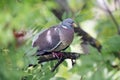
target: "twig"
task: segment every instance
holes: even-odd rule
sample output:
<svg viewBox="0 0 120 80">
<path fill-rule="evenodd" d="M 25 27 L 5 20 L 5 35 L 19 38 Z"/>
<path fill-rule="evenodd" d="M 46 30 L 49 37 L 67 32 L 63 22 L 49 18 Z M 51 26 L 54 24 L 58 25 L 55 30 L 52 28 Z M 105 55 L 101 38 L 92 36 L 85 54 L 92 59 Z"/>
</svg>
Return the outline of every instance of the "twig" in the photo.
<svg viewBox="0 0 120 80">
<path fill-rule="evenodd" d="M 116 26 L 119 36 L 120 34 L 120 30 L 119 25 L 112 13 L 106 4 L 104 0 L 103 1 L 106 8 L 106 10 L 110 16 Z"/>
<path fill-rule="evenodd" d="M 76 62 L 74 59 L 73 59 L 71 59 L 72 65 L 73 67 Z"/>
<path fill-rule="evenodd" d="M 53 67 L 51 71 L 54 72 L 57 67 L 64 61 L 64 59 L 60 59 L 57 64 Z"/>
</svg>

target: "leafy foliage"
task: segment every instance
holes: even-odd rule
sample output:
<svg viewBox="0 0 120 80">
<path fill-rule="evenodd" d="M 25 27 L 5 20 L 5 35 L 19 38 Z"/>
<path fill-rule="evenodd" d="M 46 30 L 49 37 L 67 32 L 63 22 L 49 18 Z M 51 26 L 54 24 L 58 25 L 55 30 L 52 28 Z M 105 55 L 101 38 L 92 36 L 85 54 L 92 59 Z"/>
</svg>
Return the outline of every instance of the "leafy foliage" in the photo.
<svg viewBox="0 0 120 80">
<path fill-rule="evenodd" d="M 51 0 L 1 0 L 0 9 L 0 66 L 0 80 L 75 80 L 119 80 L 120 78 L 120 37 L 117 33 L 117 29 L 114 23 L 110 17 L 108 13 L 106 15 L 106 11 L 96 6 L 96 0 L 86 1 L 88 0 L 67 0 L 68 3 L 74 14 L 74 16 L 71 12 L 68 16 L 65 12 L 62 17 L 63 19 L 67 17 L 72 17 L 75 21 L 80 23 L 80 24 L 85 22 L 88 20 L 94 20 L 96 25 L 93 28 L 98 39 L 102 44 L 103 48 L 102 47 L 102 52 L 100 53 L 94 48 L 92 46 L 88 46 L 90 51 L 89 54 L 85 55 L 81 54 L 80 58 L 76 60 L 76 64 L 71 68 L 70 64 L 72 63 L 68 60 L 64 61 L 55 72 L 51 73 L 51 68 L 55 65 L 57 61 L 46 62 L 38 65 L 35 67 L 28 67 L 29 64 L 36 64 L 37 62 L 37 57 L 31 55 L 35 53 L 36 49 L 31 47 L 32 39 L 35 34 L 40 31 L 46 29 L 46 28 L 57 24 L 60 22 L 56 17 L 51 11 L 51 8 L 57 8 L 58 6 L 55 1 Z M 80 46 L 76 48 L 76 45 L 79 45 L 82 41 L 81 42 L 75 34 L 75 38 L 73 43 L 71 46 L 73 47 L 68 48 L 67 51 L 80 50 Z M 119 23 L 119 7 L 118 10 L 114 9 L 115 10 L 111 10 L 117 22 Z M 109 0 L 108 4 L 111 5 L 111 3 L 115 0 Z M 89 34 L 92 31 L 88 31 Z M 93 11 L 96 10 L 97 12 Z M 76 49 L 71 49 L 74 48 Z M 82 52 L 77 52 L 80 53 Z"/>
</svg>

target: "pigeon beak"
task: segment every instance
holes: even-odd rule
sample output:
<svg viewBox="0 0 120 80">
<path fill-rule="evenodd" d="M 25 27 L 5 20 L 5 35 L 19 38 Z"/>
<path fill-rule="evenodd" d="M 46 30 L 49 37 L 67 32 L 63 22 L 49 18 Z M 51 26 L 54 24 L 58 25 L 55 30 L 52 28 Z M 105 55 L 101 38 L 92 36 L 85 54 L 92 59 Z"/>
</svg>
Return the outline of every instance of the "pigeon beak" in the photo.
<svg viewBox="0 0 120 80">
<path fill-rule="evenodd" d="M 76 27 L 78 26 L 74 23 L 72 23 L 73 28 L 74 27 Z"/>
</svg>

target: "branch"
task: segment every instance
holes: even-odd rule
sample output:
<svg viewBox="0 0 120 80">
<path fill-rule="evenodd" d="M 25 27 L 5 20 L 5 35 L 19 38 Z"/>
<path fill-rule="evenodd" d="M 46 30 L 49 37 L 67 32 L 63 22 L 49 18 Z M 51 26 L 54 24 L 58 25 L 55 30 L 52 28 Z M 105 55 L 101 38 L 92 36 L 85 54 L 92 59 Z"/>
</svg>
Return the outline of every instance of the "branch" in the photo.
<svg viewBox="0 0 120 80">
<path fill-rule="evenodd" d="M 97 48 L 98 51 L 101 52 L 102 46 L 100 42 L 96 39 L 94 38 L 86 32 L 83 30 L 81 28 L 78 22 L 77 25 L 79 27 L 74 27 L 75 34 L 76 32 L 78 36 L 82 36 L 81 40 L 82 39 L 83 40 L 83 44 L 89 43 L 90 45 L 96 48 Z"/>
<path fill-rule="evenodd" d="M 66 59 L 71 59 L 72 63 L 73 66 L 75 63 L 73 60 L 75 59 L 75 60 L 80 57 L 80 54 L 79 53 L 69 52 L 61 52 L 62 54 L 62 56 L 59 60 L 58 58 L 53 56 L 51 51 L 50 53 L 49 51 L 49 54 L 47 51 L 47 55 L 40 55 L 38 59 L 38 63 L 39 65 L 41 63 L 50 61 L 54 60 L 58 60 L 58 63 L 53 67 L 51 71 L 54 72 L 59 65 Z M 31 64 L 27 67 L 33 66 L 34 68 L 37 64 Z M 57 52 L 56 51 L 56 53 L 57 53 Z M 58 51 L 58 53 L 59 53 L 59 52 Z"/>
<path fill-rule="evenodd" d="M 50 61 L 54 60 L 58 60 L 58 58 L 57 57 L 53 57 L 52 53 L 51 52 L 47 55 L 39 56 L 38 61 L 38 63 L 41 63 Z M 61 59 L 65 59 L 63 60 L 68 59 L 76 59 L 80 57 L 80 54 L 79 53 L 69 52 L 60 52 L 63 54 Z"/>
<path fill-rule="evenodd" d="M 82 36 L 83 43 L 84 41 L 86 44 L 86 41 L 92 46 L 96 48 L 97 48 L 98 51 L 101 52 L 101 49 L 102 47 L 99 41 L 95 39 L 87 33 L 82 29 L 80 28 L 79 24 L 76 25 L 79 26 L 74 28 L 75 33 L 79 34 L 78 35 L 78 36 Z M 68 7 L 69 7 L 68 3 L 64 0 L 63 1 L 62 3 L 61 0 L 56 0 L 59 1 L 60 1 L 60 3 L 58 2 L 56 3 L 60 5 L 60 7 L 58 8 L 54 8 L 56 9 L 52 8 L 51 11 L 60 21 L 62 21 L 62 17 L 64 12 L 66 12 L 68 16 L 67 10 L 63 8 L 65 8 L 66 7 L 62 7 L 63 2 L 65 6 L 66 5 Z M 79 9 L 77 13 L 80 11 L 82 11 L 86 6 L 86 4 L 83 4 L 82 8 Z M 71 12 L 73 11 L 69 8 L 67 9 Z M 73 13 L 73 17 L 75 17 L 75 13 Z M 85 51 L 85 53 L 86 53 L 86 52 Z"/>
</svg>

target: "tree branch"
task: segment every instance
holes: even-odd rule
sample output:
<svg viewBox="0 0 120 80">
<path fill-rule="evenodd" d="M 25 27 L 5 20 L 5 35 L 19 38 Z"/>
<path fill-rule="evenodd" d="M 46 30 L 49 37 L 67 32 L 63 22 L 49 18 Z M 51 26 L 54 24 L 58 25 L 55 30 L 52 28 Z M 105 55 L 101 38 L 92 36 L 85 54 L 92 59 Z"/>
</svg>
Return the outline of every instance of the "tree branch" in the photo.
<svg viewBox="0 0 120 80">
<path fill-rule="evenodd" d="M 86 32 L 82 29 L 81 29 L 79 24 L 76 25 L 79 27 L 74 27 L 74 30 L 76 34 L 77 32 L 78 36 L 82 36 L 83 44 L 85 43 L 86 45 L 86 42 L 90 44 L 92 46 L 96 48 L 97 48 L 98 51 L 101 52 L 101 49 L 102 47 L 100 42 L 91 36 Z M 58 5 L 59 3 L 60 7 L 55 9 L 53 8 L 52 7 L 51 12 L 61 21 L 62 21 L 62 17 L 64 12 L 66 12 L 68 16 L 67 10 L 63 8 L 65 7 L 62 7 L 62 3 L 66 4 L 67 7 L 69 7 L 68 3 L 67 4 L 66 0 L 62 0 L 64 1 L 61 3 L 57 2 Z M 79 9 L 78 11 L 79 11 L 83 10 L 86 6 L 86 4 L 83 4 L 82 8 Z M 70 12 L 71 12 L 73 11 L 69 8 Z M 74 12 L 73 17 L 75 17 L 75 13 Z M 89 52 L 87 51 L 83 52 L 85 53 Z M 60 0 L 58 1 L 62 2 Z M 85 49 L 85 48 L 84 47 L 84 49 Z M 86 48 L 86 50 L 87 50 L 87 49 Z"/>
<path fill-rule="evenodd" d="M 58 60 L 58 58 L 57 57 L 53 57 L 52 52 L 49 53 L 49 54 L 41 56 L 39 56 L 38 61 L 38 63 L 41 63 L 54 60 Z M 65 59 L 63 60 L 68 59 L 76 59 L 80 57 L 80 54 L 79 53 L 69 52 L 60 52 L 63 54 L 61 58 L 61 59 Z"/>
<path fill-rule="evenodd" d="M 97 48 L 98 51 L 101 52 L 102 46 L 100 42 L 96 39 L 94 38 L 83 30 L 81 28 L 79 24 L 78 22 L 77 25 L 79 27 L 74 27 L 75 34 L 76 32 L 78 36 L 82 36 L 81 40 L 82 39 L 83 40 L 83 44 L 89 43 L 90 45 L 96 48 Z"/>
<path fill-rule="evenodd" d="M 43 55 L 39 56 L 38 60 L 38 64 L 40 64 L 41 63 L 50 61 L 54 60 L 58 60 L 57 64 L 53 67 L 51 71 L 54 72 L 59 65 L 66 59 L 71 59 L 72 63 L 73 66 L 75 63 L 73 60 L 75 60 L 80 57 L 80 54 L 79 53 L 69 52 L 61 52 L 62 54 L 62 56 L 59 60 L 58 58 L 53 56 L 51 51 L 50 53 L 49 51 L 49 54 L 47 51 L 47 55 Z M 33 64 L 35 65 L 31 64 L 27 67 L 33 66 L 34 68 L 37 64 Z M 57 53 L 57 52 L 56 51 L 56 53 Z M 58 51 L 58 53 L 59 53 L 59 52 Z"/>
</svg>

